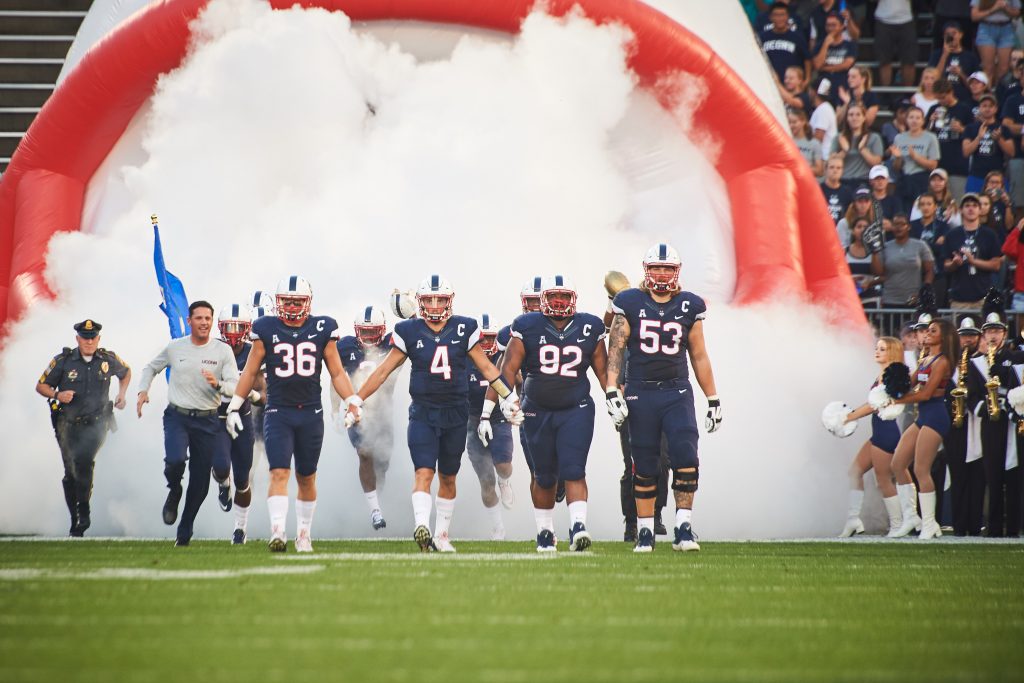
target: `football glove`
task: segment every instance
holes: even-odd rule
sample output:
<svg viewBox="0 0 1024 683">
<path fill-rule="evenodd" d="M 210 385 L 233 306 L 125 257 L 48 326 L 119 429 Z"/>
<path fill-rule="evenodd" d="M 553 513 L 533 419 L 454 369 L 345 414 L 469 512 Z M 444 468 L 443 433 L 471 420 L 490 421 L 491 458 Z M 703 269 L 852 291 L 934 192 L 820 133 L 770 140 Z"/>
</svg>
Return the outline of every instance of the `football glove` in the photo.
<svg viewBox="0 0 1024 683">
<path fill-rule="evenodd" d="M 708 410 L 705 421 L 706 432 L 711 433 L 718 430 L 722 421 L 722 410 L 719 398 L 717 395 L 708 398 Z"/>
<path fill-rule="evenodd" d="M 231 438 L 235 439 L 244 429 L 243 423 L 237 410 L 229 410 L 226 415 L 225 426 Z"/>
<path fill-rule="evenodd" d="M 248 395 L 248 400 L 251 402 L 257 403 L 261 400 L 261 395 L 259 391 L 253 388 Z"/>
<path fill-rule="evenodd" d="M 501 410 L 506 419 L 514 426 L 519 426 L 524 422 L 524 417 L 519 404 L 519 397 L 513 388 L 511 393 L 501 401 Z"/>
<path fill-rule="evenodd" d="M 608 387 L 606 390 L 606 407 L 616 429 L 620 429 L 628 415 L 628 408 L 621 391 L 618 387 Z"/>
<path fill-rule="evenodd" d="M 489 418 L 484 418 L 482 417 L 477 428 L 477 434 L 480 440 L 485 447 L 489 445 L 489 443 L 493 437 L 493 430 Z"/>
<path fill-rule="evenodd" d="M 344 419 L 344 426 L 346 429 L 350 428 L 360 421 L 362 412 L 363 401 L 357 394 L 353 394 L 345 400 L 346 409 Z"/>
</svg>

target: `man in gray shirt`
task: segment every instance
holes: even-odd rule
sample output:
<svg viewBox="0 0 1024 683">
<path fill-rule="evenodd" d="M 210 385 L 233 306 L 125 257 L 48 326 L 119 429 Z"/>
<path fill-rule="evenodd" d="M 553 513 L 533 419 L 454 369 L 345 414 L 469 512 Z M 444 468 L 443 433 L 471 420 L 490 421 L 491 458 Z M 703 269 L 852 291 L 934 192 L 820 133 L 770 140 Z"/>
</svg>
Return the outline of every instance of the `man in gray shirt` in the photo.
<svg viewBox="0 0 1024 683">
<path fill-rule="evenodd" d="M 169 492 L 163 511 L 164 522 L 170 526 L 176 521 L 182 492 L 182 481 L 187 461 L 190 473 L 185 505 L 177 531 L 176 546 L 188 546 L 192 535 L 194 520 L 208 492 L 211 468 L 218 449 L 224 446 L 219 432 L 224 428 L 217 416 L 222 397 L 232 397 L 239 375 L 233 352 L 227 344 L 211 337 L 214 311 L 212 305 L 205 301 L 196 301 L 189 306 L 190 335 L 173 340 L 142 370 L 136 411 L 141 419 L 143 405 L 149 401 L 148 391 L 155 376 L 166 368 L 171 369 L 168 381 L 168 405 L 163 414 L 165 457 L 165 475 Z"/>
<path fill-rule="evenodd" d="M 884 278 L 882 304 L 887 306 L 904 307 L 909 306 L 909 300 L 918 293 L 923 282 L 931 284 L 934 278 L 934 258 L 928 245 L 919 239 L 910 237 L 909 220 L 905 214 L 900 213 L 893 217 L 892 224 L 893 240 L 886 242 L 881 253 L 873 256 L 872 273 Z"/>
</svg>

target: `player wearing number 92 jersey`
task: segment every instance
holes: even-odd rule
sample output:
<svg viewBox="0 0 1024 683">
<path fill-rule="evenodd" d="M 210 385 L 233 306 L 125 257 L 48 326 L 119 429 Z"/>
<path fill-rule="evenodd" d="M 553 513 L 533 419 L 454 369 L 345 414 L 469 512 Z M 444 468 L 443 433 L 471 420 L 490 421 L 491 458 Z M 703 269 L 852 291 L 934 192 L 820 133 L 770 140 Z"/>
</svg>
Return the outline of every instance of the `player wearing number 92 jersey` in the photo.
<svg viewBox="0 0 1024 683">
<path fill-rule="evenodd" d="M 612 307 L 615 317 L 611 329 L 607 390 L 609 412 L 618 420 L 628 416 L 630 444 L 634 465 L 634 496 L 636 500 L 639 531 L 636 552 L 650 552 L 654 548 L 653 519 L 659 454 L 663 433 L 666 438 L 677 507 L 677 525 L 673 548 L 677 550 L 699 550 L 690 525 L 690 513 L 698 479 L 697 428 L 687 355 L 692 359 L 697 380 L 709 399 L 708 430 L 714 432 L 721 420 L 713 375 L 704 344 L 703 329 L 706 307 L 702 298 L 689 292 L 679 291 L 678 278 L 681 263 L 678 254 L 668 244 L 659 244 L 650 249 L 644 259 L 645 279 L 642 287 L 624 290 L 615 296 Z M 625 402 L 616 384 L 624 353 L 629 348 L 625 376 Z"/>
</svg>

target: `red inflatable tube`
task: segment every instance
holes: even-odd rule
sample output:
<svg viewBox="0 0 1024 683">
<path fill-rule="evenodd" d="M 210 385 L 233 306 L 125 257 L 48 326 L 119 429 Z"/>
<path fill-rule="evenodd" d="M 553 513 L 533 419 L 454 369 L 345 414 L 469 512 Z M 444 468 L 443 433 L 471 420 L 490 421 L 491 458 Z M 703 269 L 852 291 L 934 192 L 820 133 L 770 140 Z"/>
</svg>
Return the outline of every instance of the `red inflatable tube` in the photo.
<svg viewBox="0 0 1024 683">
<path fill-rule="evenodd" d="M 672 107 L 675 93 L 669 85 L 673 74 L 690 73 L 703 79 L 709 94 L 693 116 L 693 129 L 716 139 L 722 145 L 717 166 L 729 192 L 734 228 L 737 279 L 734 301 L 742 304 L 767 300 L 787 292 L 826 306 L 834 320 L 862 326 L 866 321 L 817 183 L 788 134 L 741 79 L 695 34 L 648 6 L 633 0 L 548 0 L 547 10 L 558 17 L 577 7 L 597 23 L 616 21 L 630 28 L 637 41 L 628 61 L 644 86 L 653 90 L 664 107 Z M 17 318 L 35 301 L 51 295 L 44 279 L 46 246 L 55 232 L 79 229 L 85 186 L 140 107 L 151 95 L 159 75 L 177 67 L 185 56 L 190 38 L 189 25 L 209 0 L 164 0 L 137 14 L 95 45 L 85 56 L 43 108 L 17 150 L 0 186 L 0 325 Z M 514 33 L 535 4 L 529 0 L 271 0 L 276 9 L 296 5 L 345 11 L 354 21 L 411 20 L 464 25 Z M 682 216 L 679 225 L 666 226 L 667 230 L 686 229 Z"/>
</svg>

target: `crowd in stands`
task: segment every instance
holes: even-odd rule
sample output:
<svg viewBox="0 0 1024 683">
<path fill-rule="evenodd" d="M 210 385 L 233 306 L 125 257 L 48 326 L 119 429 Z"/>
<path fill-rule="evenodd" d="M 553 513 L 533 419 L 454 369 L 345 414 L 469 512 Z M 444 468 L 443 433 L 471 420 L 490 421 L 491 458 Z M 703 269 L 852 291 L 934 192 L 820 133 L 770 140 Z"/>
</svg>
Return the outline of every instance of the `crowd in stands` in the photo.
<svg viewBox="0 0 1024 683">
<path fill-rule="evenodd" d="M 1024 92 L 1024 32 L 1018 0 L 741 0 L 777 81 L 794 141 L 817 177 L 865 307 L 912 308 L 922 283 L 932 283 L 939 305 L 976 310 L 991 285 L 1002 289 L 1013 311 L 1024 312 L 1024 267 L 1019 268 L 1024 210 Z M 870 239 L 873 224 L 881 222 L 883 240 Z"/>
</svg>

